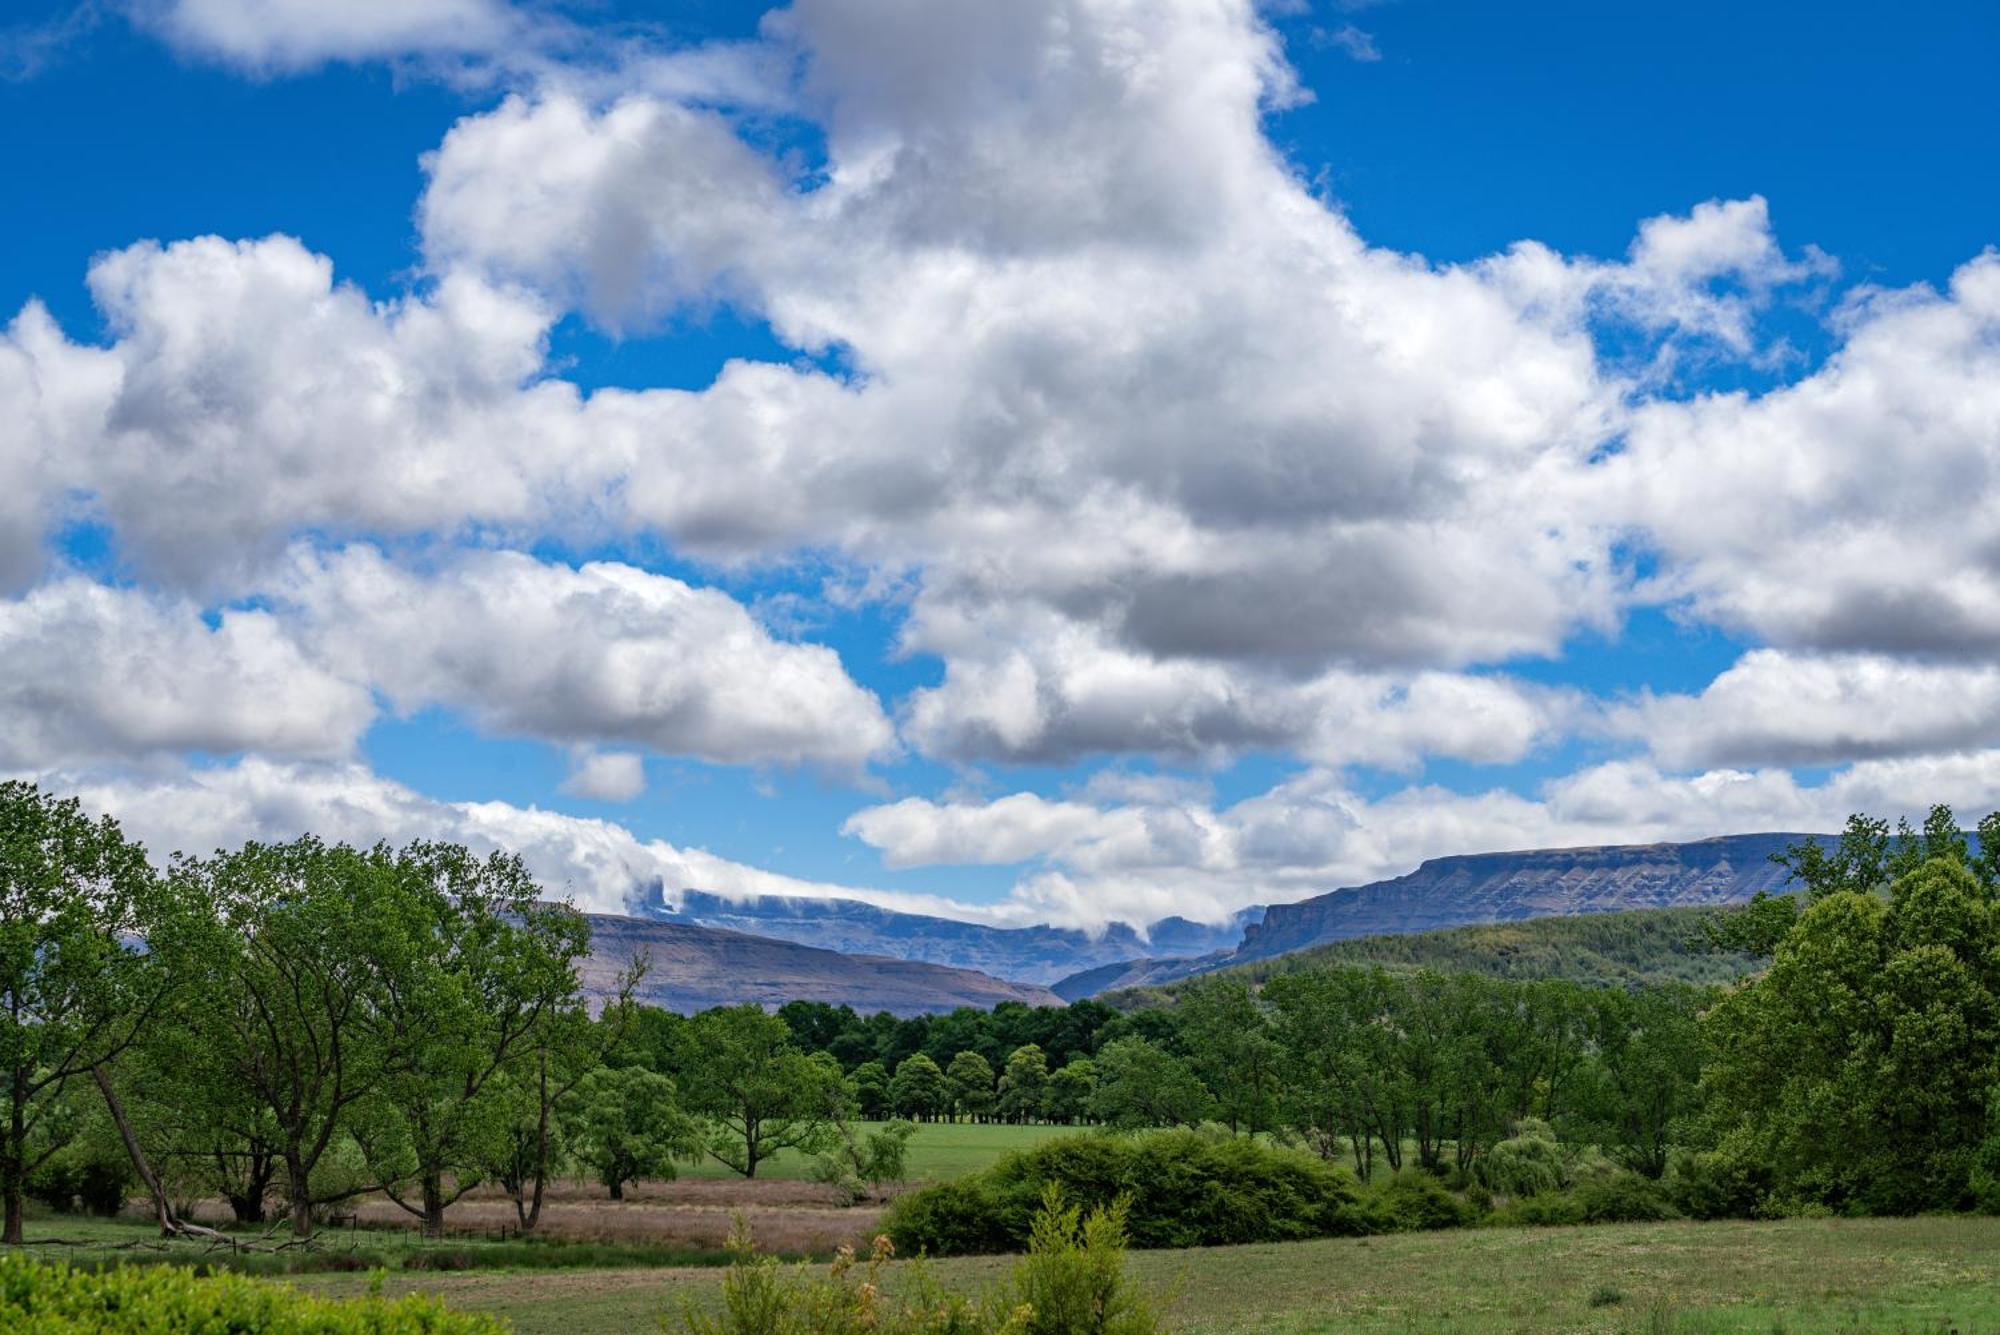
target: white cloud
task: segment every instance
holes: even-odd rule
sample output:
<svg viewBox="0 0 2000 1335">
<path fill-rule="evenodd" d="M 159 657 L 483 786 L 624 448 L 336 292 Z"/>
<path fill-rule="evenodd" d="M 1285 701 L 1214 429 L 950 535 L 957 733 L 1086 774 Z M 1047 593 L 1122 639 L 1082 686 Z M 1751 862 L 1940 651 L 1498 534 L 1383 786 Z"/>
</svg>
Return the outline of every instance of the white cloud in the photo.
<svg viewBox="0 0 2000 1335">
<path fill-rule="evenodd" d="M 562 786 L 562 790 L 573 795 L 611 802 L 630 802 L 645 792 L 646 779 L 642 757 L 636 753 L 603 751 L 586 748 L 572 753 L 570 771 Z"/>
<path fill-rule="evenodd" d="M 1796 383 L 1760 396 L 1735 393 L 1645 405 L 1635 416 L 1625 450 L 1605 466 L 1603 501 L 1646 533 L 1665 559 L 1654 596 L 1687 599 L 1694 613 L 1790 647 L 1916 655 L 1980 655 L 2000 645 L 2000 485 L 2000 254 L 1988 253 L 1958 269 L 1947 290 L 1863 293 L 1843 316 L 1844 343 L 1823 368 Z"/>
<path fill-rule="evenodd" d="M 279 620 L 266 611 L 231 609 L 206 622 L 198 605 L 176 597 L 102 586 L 79 576 L 66 575 L 0 608 L 0 767 L 21 768 L 64 766 L 97 761 L 172 757 L 189 750 L 222 753 L 249 750 L 303 758 L 347 755 L 375 715 L 369 691 L 307 656 Z"/>
<path fill-rule="evenodd" d="M 77 344 L 32 304 L 0 335 L 0 582 L 32 589 L 61 524 L 99 522 L 136 590 L 99 590 L 62 576 L 6 608 L 25 671 L 0 698 L 0 755 L 35 768 L 222 749 L 339 759 L 382 700 L 574 748 L 576 792 L 636 794 L 642 750 L 855 772 L 896 746 L 882 707 L 826 648 L 775 637 L 721 592 L 609 562 L 572 569 L 495 548 L 642 546 L 723 565 L 808 559 L 903 611 L 899 648 L 943 661 L 943 680 L 896 703 L 910 745 L 953 761 L 1046 762 L 1137 752 L 1205 762 L 1264 748 L 1318 767 L 1268 794 L 1226 807 L 1184 791 L 886 805 L 849 825 L 892 860 L 1035 864 L 1000 915 L 1210 911 L 1400 869 L 1423 853 L 1837 821 L 1845 809 L 1981 792 L 2000 709 L 1984 660 L 2000 641 L 2000 255 L 1965 264 L 1947 289 L 1853 295 L 1826 365 L 1774 391 L 1668 398 L 1687 351 L 1775 366 L 1763 318 L 1785 290 L 1829 279 L 1825 257 L 1781 248 L 1759 196 L 1644 220 L 1622 258 L 1570 258 L 1530 241 L 1478 263 L 1444 266 L 1368 245 L 1271 145 L 1264 117 L 1302 96 L 1274 35 L 1247 0 L 800 1 L 740 49 L 631 53 L 562 72 L 534 12 L 483 0 L 339 5 L 172 0 L 151 15 L 184 48 L 265 73 L 404 55 L 485 62 L 523 33 L 525 91 L 457 124 L 426 163 L 420 286 L 376 301 L 295 239 L 142 243 L 99 257 L 88 277 L 109 341 Z M 340 766 L 259 769 L 248 762 L 133 795 L 223 813 L 216 828 L 294 813 L 275 789 L 292 773 L 354 820 L 516 834 L 592 885 L 662 864 L 726 889 L 791 882 L 515 808 L 448 808 Z M 1541 655 L 1650 601 L 1765 643 L 1700 694 L 1596 703 L 1490 670 Z M 638 330 L 728 302 L 813 360 L 731 363 L 704 389 L 581 391 L 549 356 L 549 334 L 572 309 L 605 329 Z M 1364 802 L 1339 769 L 1514 761 L 1585 724 L 1646 742 L 1649 757 L 1585 769 L 1528 796 L 1417 789 Z M 735 115 L 747 103 L 823 129 L 825 160 L 804 167 Z M 145 701 L 104 700 L 117 650 L 139 647 L 156 673 Z M 1809 788 L 1770 765 L 1863 763 Z M 1634 356 L 1599 355 L 1605 325 L 1633 335 Z"/>
<path fill-rule="evenodd" d="M 375 686 L 405 712 L 440 704 L 462 712 L 486 730 L 572 743 L 621 743 L 728 764 L 810 764 L 854 773 L 893 747 L 893 731 L 876 698 L 852 681 L 831 648 L 776 640 L 729 595 L 618 563 L 593 562 L 574 569 L 507 552 L 466 552 L 422 573 L 396 565 L 371 548 L 353 547 L 329 556 L 302 551 L 278 590 L 297 610 L 304 636 L 323 660 Z"/>
<path fill-rule="evenodd" d="M 413 55 L 449 56 L 491 52 L 525 35 L 525 16 L 503 0 L 138 0 L 135 15 L 180 49 L 259 72 L 295 71 L 329 61 L 353 61 Z"/>
<path fill-rule="evenodd" d="M 1646 696 L 1609 712 L 1611 730 L 1644 741 L 1656 757 L 1671 767 L 1754 764 L 1819 765 L 1855 759 L 1955 751 L 2000 744 L 2000 669 L 1989 664 L 1929 663 L 1876 654 L 1800 654 L 1768 649 L 1751 651 L 1697 695 Z"/>
</svg>

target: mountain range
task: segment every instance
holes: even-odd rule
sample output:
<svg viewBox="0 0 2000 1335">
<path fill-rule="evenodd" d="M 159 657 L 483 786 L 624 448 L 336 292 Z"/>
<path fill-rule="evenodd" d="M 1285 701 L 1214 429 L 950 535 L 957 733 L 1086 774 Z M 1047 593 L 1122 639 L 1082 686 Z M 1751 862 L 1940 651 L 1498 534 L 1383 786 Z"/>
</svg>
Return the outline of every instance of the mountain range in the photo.
<svg viewBox="0 0 2000 1335">
<path fill-rule="evenodd" d="M 1063 1004 L 1051 991 L 1034 985 L 1011 983 L 983 973 L 926 962 L 853 954 L 700 925 L 620 916 L 591 914 L 591 953 L 580 973 L 586 993 L 601 999 L 615 992 L 619 977 L 643 951 L 650 963 L 634 994 L 639 1001 L 687 1014 L 714 1006 L 755 1002 L 771 1008 L 796 999 L 851 1005 L 863 1014 L 886 1010 L 901 1016 L 947 1011 L 964 1005 L 986 1010 L 1008 1000 L 1034 1006 Z"/>
<path fill-rule="evenodd" d="M 593 957 L 586 971 L 586 985 L 602 993 L 642 948 L 653 959 L 641 999 L 684 1012 L 729 1002 L 810 999 L 905 1015 L 1017 1001 L 1032 1005 L 1058 1004 L 1117 989 L 1150 986 L 1333 942 L 1465 926 L 1624 910 L 1724 905 L 1783 888 L 1787 874 L 1770 856 L 1806 838 L 1832 844 L 1832 836 L 1758 832 L 1686 842 L 1483 853 L 1431 859 L 1405 875 L 1266 908 L 1250 908 L 1215 926 L 1172 917 L 1140 929 L 1118 922 L 1099 934 L 1046 925 L 1009 928 L 899 912 L 852 900 L 769 896 L 735 900 L 696 889 L 648 888 L 629 916 L 593 915 Z"/>
<path fill-rule="evenodd" d="M 693 888 L 676 892 L 648 894 L 634 912 L 658 921 L 726 929 L 848 953 L 881 956 L 974 970 L 1029 984 L 1046 984 L 1085 970 L 1138 958 L 1192 957 L 1235 948 L 1264 912 L 1262 908 L 1245 909 L 1218 926 L 1172 917 L 1149 924 L 1144 933 L 1125 923 L 1114 923 L 1097 936 L 1078 929 L 1048 926 L 1002 927 L 893 911 L 854 900 L 767 896 L 735 901 Z"/>
<path fill-rule="evenodd" d="M 1342 940 L 1547 917 L 1641 909 L 1726 905 L 1784 888 L 1789 874 L 1770 857 L 1807 838 L 1831 845 L 1832 836 L 1789 833 L 1757 833 L 1677 843 L 1581 847 L 1454 856 L 1428 860 L 1406 875 L 1269 908 L 1236 947 L 1197 958 L 1135 960 L 1124 967 L 1098 967 L 1052 983 L 1052 989 L 1069 1001 L 1124 987 L 1147 986 Z"/>
</svg>

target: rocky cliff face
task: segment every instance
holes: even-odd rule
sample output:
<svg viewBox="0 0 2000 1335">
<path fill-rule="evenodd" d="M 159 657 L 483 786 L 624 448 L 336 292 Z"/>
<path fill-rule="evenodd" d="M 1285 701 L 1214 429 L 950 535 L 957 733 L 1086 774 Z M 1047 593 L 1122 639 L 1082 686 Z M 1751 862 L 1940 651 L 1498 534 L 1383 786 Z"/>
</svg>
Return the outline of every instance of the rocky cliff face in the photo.
<svg viewBox="0 0 2000 1335">
<path fill-rule="evenodd" d="M 1061 999 L 1042 987 L 1010 983 L 983 973 L 906 960 L 844 954 L 833 950 L 692 924 L 591 914 L 592 952 L 581 972 L 586 991 L 600 1000 L 614 991 L 618 977 L 642 951 L 650 957 L 650 967 L 637 993 L 639 1000 L 686 1014 L 717 1005 L 754 1002 L 773 1007 L 794 999 L 851 1005 L 864 1015 L 885 1009 L 900 1016 L 948 1011 L 962 1005 L 986 1009 L 1008 1000 L 1035 1006 L 1062 1004 Z"/>
<path fill-rule="evenodd" d="M 1042 926 L 1005 928 L 892 911 L 851 900 L 767 896 L 736 902 L 699 890 L 683 890 L 668 901 L 655 891 L 643 912 L 662 922 L 695 924 L 812 945 L 849 954 L 863 954 L 970 969 L 1025 983 L 1045 984 L 1083 970 L 1142 957 L 1177 958 L 1233 949 L 1263 910 L 1247 910 L 1222 926 L 1203 924 L 1176 917 L 1152 923 L 1145 938 L 1127 924 L 1115 923 L 1097 937 L 1079 930 Z"/>
<path fill-rule="evenodd" d="M 1261 923 L 1249 928 L 1235 958 L 1240 961 L 1267 957 L 1327 941 L 1565 914 L 1734 903 L 1781 887 L 1787 875 L 1769 856 L 1810 835 L 1769 833 L 1720 837 L 1688 843 L 1589 847 L 1448 857 L 1429 861 L 1404 876 L 1268 909 Z"/>
</svg>

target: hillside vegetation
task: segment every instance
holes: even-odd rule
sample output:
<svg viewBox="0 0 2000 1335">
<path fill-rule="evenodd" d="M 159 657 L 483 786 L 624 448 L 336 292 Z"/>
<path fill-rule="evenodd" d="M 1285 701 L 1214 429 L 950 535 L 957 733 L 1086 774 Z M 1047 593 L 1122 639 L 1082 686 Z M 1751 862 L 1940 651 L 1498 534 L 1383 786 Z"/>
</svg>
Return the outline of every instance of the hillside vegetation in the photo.
<svg viewBox="0 0 2000 1335">
<path fill-rule="evenodd" d="M 1394 971 L 1433 970 L 1448 973 L 1473 973 L 1509 979 L 1560 979 L 1594 985 L 1639 986 L 1676 982 L 1704 985 L 1732 982 L 1752 972 L 1759 962 L 1753 955 L 1709 947 L 1703 930 L 1706 924 L 1724 922 L 1734 909 L 1682 908 L 1610 912 L 1462 927 L 1405 935 L 1378 935 L 1327 944 L 1222 969 L 1203 977 L 1230 976 L 1257 983 L 1285 973 L 1341 966 L 1378 966 Z M 1122 1009 L 1153 1004 L 1179 994 L 1196 980 L 1190 979 L 1108 993 L 1101 999 Z"/>
</svg>

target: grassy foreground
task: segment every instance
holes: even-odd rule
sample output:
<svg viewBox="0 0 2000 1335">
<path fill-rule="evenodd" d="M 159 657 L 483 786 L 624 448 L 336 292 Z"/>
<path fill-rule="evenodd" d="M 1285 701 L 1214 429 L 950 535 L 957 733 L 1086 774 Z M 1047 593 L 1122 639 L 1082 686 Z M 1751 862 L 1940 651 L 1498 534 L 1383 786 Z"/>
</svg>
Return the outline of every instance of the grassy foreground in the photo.
<svg viewBox="0 0 2000 1335">
<path fill-rule="evenodd" d="M 1922 1218 L 1654 1224 L 1567 1229 L 1495 1229 L 1132 1255 L 1135 1274 L 1171 1302 L 1176 1327 L 1194 1335 L 1360 1331 L 1523 1331 L 1796 1332 L 2000 1330 L 2000 1219 Z M 506 1315 L 523 1335 L 590 1335 L 646 1329 L 685 1293 L 700 1300 L 714 1291 L 716 1271 L 626 1271 L 388 1276 L 385 1292 L 434 1292 L 455 1308 Z M 1006 1258 L 976 1258 L 938 1263 L 940 1278 L 974 1287 L 1004 1274 Z M 309 1276 L 291 1282 L 315 1291 L 346 1294 L 366 1290 L 365 1276 Z"/>
</svg>

